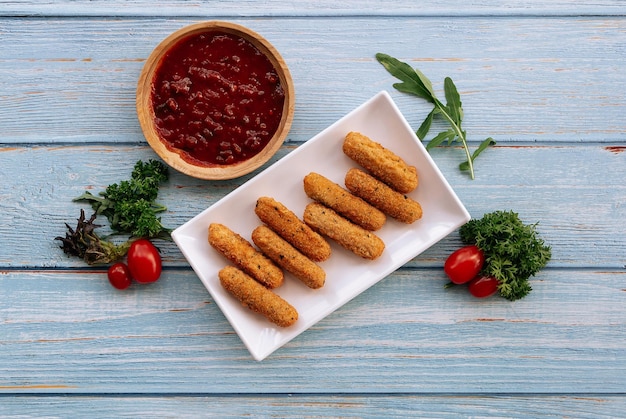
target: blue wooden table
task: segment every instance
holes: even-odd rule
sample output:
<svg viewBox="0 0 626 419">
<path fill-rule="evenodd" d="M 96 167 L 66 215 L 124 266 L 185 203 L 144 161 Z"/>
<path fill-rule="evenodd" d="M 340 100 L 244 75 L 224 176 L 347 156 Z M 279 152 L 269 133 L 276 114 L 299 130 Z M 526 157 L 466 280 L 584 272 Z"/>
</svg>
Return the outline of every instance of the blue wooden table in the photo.
<svg viewBox="0 0 626 419">
<path fill-rule="evenodd" d="M 0 417 L 145 417 L 259 416 L 436 417 L 485 416 L 625 417 L 626 405 L 626 3 L 619 0 L 600 0 L 583 4 L 574 0 L 394 1 L 186 1 L 180 0 L 0 1 Z M 128 177 L 134 161 L 156 157 L 143 138 L 135 113 L 135 88 L 141 67 L 153 48 L 168 34 L 187 24 L 212 19 L 228 20 L 255 29 L 276 46 L 291 69 L 297 93 L 295 118 L 289 137 L 271 165 L 382 89 L 389 91 L 410 124 L 417 128 L 430 109 L 424 101 L 393 90 L 394 79 L 375 61 L 374 54 L 381 51 L 420 67 L 441 93 L 444 76 L 452 77 L 462 95 L 467 133 L 473 147 L 490 135 L 499 143 L 477 159 L 475 181 L 457 169 L 463 150 L 439 147 L 430 154 L 474 218 L 498 209 L 513 209 L 528 223 L 540 222 L 537 228 L 554 255 L 547 268 L 531 279 L 532 294 L 514 303 L 497 297 L 478 301 L 459 289 L 446 290 L 442 265 L 447 255 L 461 244 L 456 231 L 265 359 L 255 362 L 176 246 L 163 245 L 164 274 L 156 284 L 117 292 L 107 282 L 104 268 L 93 268 L 64 255 L 52 238 L 65 234 L 64 222 L 74 223 L 81 205 L 70 201 L 87 189 L 95 192 Z M 165 226 L 178 227 L 261 171 L 241 179 L 220 182 L 202 181 L 174 172 L 158 199 L 169 208 L 162 216 Z"/>
</svg>

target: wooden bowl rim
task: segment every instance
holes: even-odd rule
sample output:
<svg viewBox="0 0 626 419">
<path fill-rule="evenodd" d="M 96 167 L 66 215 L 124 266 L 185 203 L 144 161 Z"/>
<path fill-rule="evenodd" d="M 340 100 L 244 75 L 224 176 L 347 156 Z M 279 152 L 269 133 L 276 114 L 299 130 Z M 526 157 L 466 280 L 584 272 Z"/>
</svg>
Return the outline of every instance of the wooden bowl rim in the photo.
<svg viewBox="0 0 626 419">
<path fill-rule="evenodd" d="M 188 25 L 177 30 L 161 41 L 154 49 L 144 64 L 138 80 L 136 96 L 136 109 L 139 122 L 145 138 L 154 151 L 170 166 L 183 173 L 193 177 L 208 180 L 224 180 L 236 178 L 247 174 L 263 165 L 280 149 L 288 134 L 292 124 L 295 105 L 295 97 L 293 80 L 290 72 L 283 58 L 273 45 L 258 33 L 244 26 L 234 23 L 216 20 L 211 20 Z M 236 35 L 245 39 L 257 47 L 270 61 L 278 73 L 285 93 L 282 118 L 274 135 L 263 149 L 250 159 L 235 164 L 224 166 L 197 166 L 183 159 L 179 153 L 168 148 L 158 134 L 154 124 L 154 112 L 151 99 L 154 74 L 168 50 L 182 39 L 197 33 L 217 31 Z"/>
</svg>

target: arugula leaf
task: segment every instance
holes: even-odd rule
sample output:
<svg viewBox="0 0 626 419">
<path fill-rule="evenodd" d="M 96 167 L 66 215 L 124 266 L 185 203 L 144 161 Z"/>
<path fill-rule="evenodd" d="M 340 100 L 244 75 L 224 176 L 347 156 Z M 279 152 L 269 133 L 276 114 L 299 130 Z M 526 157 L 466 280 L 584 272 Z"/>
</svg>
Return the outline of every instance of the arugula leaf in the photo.
<svg viewBox="0 0 626 419">
<path fill-rule="evenodd" d="M 430 93 L 430 96 L 434 98 L 435 96 L 434 90 L 432 84 L 432 83 L 419 69 L 415 68 L 413 70 L 429 93 Z"/>
<path fill-rule="evenodd" d="M 444 81 L 444 90 L 447 103 L 447 107 L 449 111 L 451 117 L 456 125 L 460 127 L 463 116 L 462 104 L 461 101 L 460 96 L 452 79 L 447 76 Z"/>
<path fill-rule="evenodd" d="M 397 90 L 418 96 L 430 102 L 434 102 L 434 96 L 432 84 L 421 72 L 414 70 L 411 66 L 392 57 L 386 54 L 378 53 L 376 56 L 379 62 L 395 77 L 404 82 L 402 83 L 397 83 L 393 85 Z"/>
<path fill-rule="evenodd" d="M 483 140 L 479 146 L 473 153 L 471 157 L 472 163 L 478 155 L 488 147 L 496 144 L 496 142 L 493 138 L 489 137 L 487 139 Z M 466 162 L 464 162 L 459 165 L 460 170 L 465 171 L 465 170 L 469 170 L 469 164 Z"/>
<path fill-rule="evenodd" d="M 392 84 L 396 90 L 423 98 L 434 105 L 433 110 L 429 113 L 416 132 L 416 134 L 421 141 L 425 141 L 426 136 L 430 130 L 435 116 L 439 115 L 450 124 L 450 130 L 441 132 L 427 144 L 426 149 L 429 150 L 440 145 L 445 141 L 450 145 L 456 141 L 461 143 L 466 155 L 466 161 L 460 164 L 460 169 L 469 171 L 471 179 L 475 178 L 473 163 L 477 156 L 489 146 L 495 144 L 494 140 L 489 138 L 481 143 L 477 150 L 470 154 L 465 131 L 460 128 L 464 114 L 463 113 L 461 98 L 455 85 L 451 78 L 447 77 L 444 80 L 444 91 L 447 103 L 443 104 L 436 96 L 431 81 L 419 70 L 413 68 L 408 64 L 386 54 L 376 53 L 376 60 L 392 75 L 403 82 Z"/>
<path fill-rule="evenodd" d="M 442 143 L 447 140 L 449 142 L 450 142 L 455 138 L 456 134 L 453 130 L 447 130 L 449 131 L 445 131 L 441 132 L 436 136 L 430 140 L 426 147 L 427 150 L 431 150 L 430 149 L 438 146 Z"/>
<path fill-rule="evenodd" d="M 425 138 L 429 131 L 431 127 L 434 117 L 438 112 L 438 108 L 436 106 L 428 115 L 419 128 L 416 132 L 417 137 L 422 141 Z M 428 145 L 427 148 L 428 150 Z"/>
</svg>

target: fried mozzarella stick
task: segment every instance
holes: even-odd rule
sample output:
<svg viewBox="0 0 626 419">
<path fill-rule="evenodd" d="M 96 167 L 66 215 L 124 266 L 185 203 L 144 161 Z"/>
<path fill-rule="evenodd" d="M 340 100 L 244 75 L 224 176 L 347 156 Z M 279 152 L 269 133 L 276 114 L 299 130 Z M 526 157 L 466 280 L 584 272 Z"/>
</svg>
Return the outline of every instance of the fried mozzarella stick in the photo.
<svg viewBox="0 0 626 419">
<path fill-rule="evenodd" d="M 323 269 L 301 253 L 286 241 L 265 225 L 261 225 L 254 229 L 252 233 L 252 239 L 259 249 L 279 266 L 292 274 L 310 288 L 315 289 L 321 288 L 324 284 L 326 275 Z"/>
<path fill-rule="evenodd" d="M 305 222 L 317 231 L 324 235 L 329 237 L 345 248 L 351 251 L 355 254 L 363 258 L 373 260 L 379 257 L 382 253 L 385 247 L 384 242 L 377 236 L 373 233 L 364 229 L 344 218 L 333 210 L 316 202 L 307 205 L 305 209 L 304 218 Z"/>
<path fill-rule="evenodd" d="M 407 193 L 415 189 L 418 185 L 418 176 L 415 166 L 410 166 L 394 153 L 366 136 L 356 132 L 350 132 L 346 136 L 343 146 L 343 150 L 345 154 L 357 163 L 366 169 L 376 177 L 400 193 Z"/>
<path fill-rule="evenodd" d="M 331 252 L 331 248 L 327 241 L 320 235 L 314 231 L 291 211 L 281 203 L 269 197 L 260 197 L 257 201 L 255 209 L 257 216 L 275 232 L 310 259 L 316 262 L 320 262 L 329 259 Z"/>
<path fill-rule="evenodd" d="M 275 288 L 283 284 L 284 276 L 283 271 L 264 255 L 253 247 L 247 240 L 224 225 L 217 223 L 212 223 L 209 227 L 209 232 L 208 241 L 217 251 L 260 283 L 269 288 Z"/>
<path fill-rule="evenodd" d="M 304 190 L 308 197 L 321 203 L 334 210 L 351 221 L 367 230 L 375 231 L 381 228 L 384 224 L 386 220 L 385 214 L 366 202 L 320 174 L 313 172 L 304 177 Z"/>
<path fill-rule="evenodd" d="M 422 207 L 418 202 L 394 190 L 385 184 L 359 169 L 353 168 L 348 171 L 345 178 L 345 186 L 354 194 L 360 197 L 389 216 L 404 223 L 411 224 L 422 217 Z"/>
<path fill-rule="evenodd" d="M 281 327 L 287 327 L 292 325 L 298 320 L 298 313 L 296 309 L 281 297 L 276 294 L 259 283 L 242 271 L 233 266 L 227 266 L 219 271 L 218 276 L 221 284 L 224 289 L 242 303 L 242 305 L 257 313 L 262 315 L 273 323 Z"/>
</svg>

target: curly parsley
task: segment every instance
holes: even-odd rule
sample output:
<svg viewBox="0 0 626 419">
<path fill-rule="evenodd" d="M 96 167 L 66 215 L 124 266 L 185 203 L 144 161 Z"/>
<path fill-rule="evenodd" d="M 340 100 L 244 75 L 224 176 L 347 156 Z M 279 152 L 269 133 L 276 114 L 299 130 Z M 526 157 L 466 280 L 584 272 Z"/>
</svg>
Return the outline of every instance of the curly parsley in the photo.
<svg viewBox="0 0 626 419">
<path fill-rule="evenodd" d="M 88 265 L 107 264 L 123 258 L 128 251 L 132 242 L 139 238 L 171 240 L 171 229 L 165 228 L 157 214 L 166 210 L 165 206 L 156 202 L 160 185 L 168 179 L 168 167 L 156 160 L 140 161 L 135 164 L 130 179 L 110 185 L 98 195 L 94 195 L 87 191 L 73 201 L 88 202 L 95 212 L 88 220 L 82 208 L 75 228 L 65 224 L 67 230 L 65 237 L 59 236 L 54 239 L 62 242 L 61 249 L 68 255 L 82 258 Z M 123 243 L 117 244 L 97 234 L 95 230 L 102 225 L 93 223 L 100 214 L 108 219 L 113 234 L 121 234 L 129 236 Z"/>
<path fill-rule="evenodd" d="M 546 266 L 551 257 L 551 250 L 538 235 L 536 231 L 536 224 L 526 225 L 520 220 L 518 214 L 511 211 L 497 211 L 483 215 L 482 219 L 472 220 L 460 228 L 460 236 L 462 241 L 467 244 L 474 244 L 485 253 L 485 265 L 480 273 L 495 277 L 499 282 L 498 291 L 501 296 L 511 301 L 515 301 L 524 297 L 532 290 L 528 279 Z"/>
<path fill-rule="evenodd" d="M 135 165 L 130 179 L 109 185 L 103 192 L 96 196 L 87 191 L 73 200 L 89 202 L 96 214 L 106 216 L 112 229 L 117 233 L 128 234 L 134 237 L 169 239 L 171 230 L 164 228 L 157 214 L 166 210 L 166 207 L 155 202 L 158 195 L 160 185 L 168 179 L 168 168 L 158 160 L 151 160 L 144 162 L 140 160 Z"/>
</svg>

